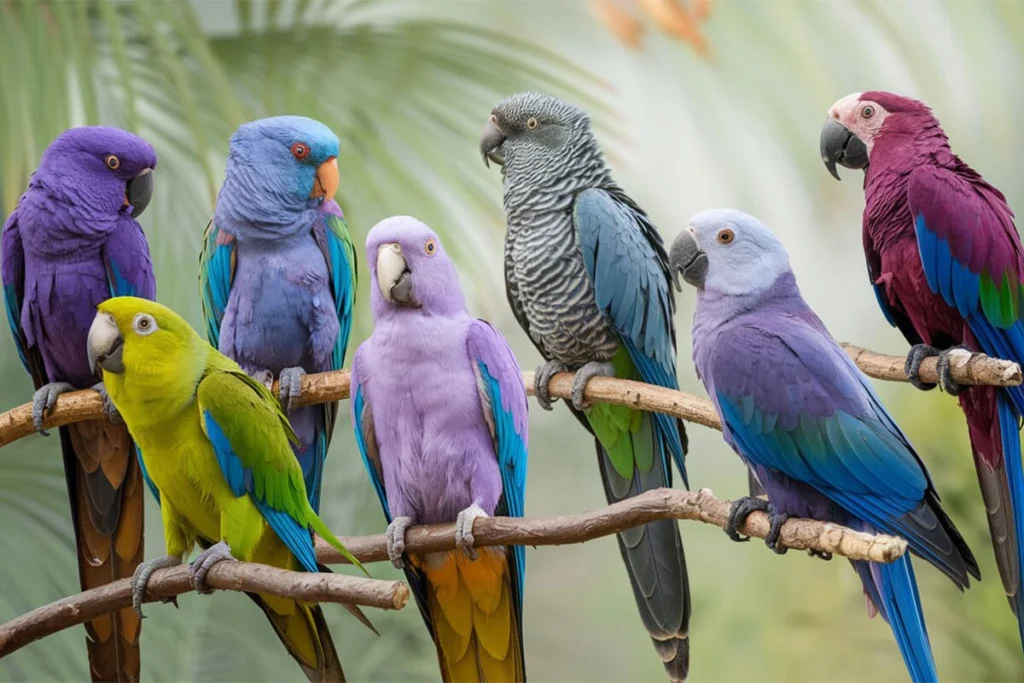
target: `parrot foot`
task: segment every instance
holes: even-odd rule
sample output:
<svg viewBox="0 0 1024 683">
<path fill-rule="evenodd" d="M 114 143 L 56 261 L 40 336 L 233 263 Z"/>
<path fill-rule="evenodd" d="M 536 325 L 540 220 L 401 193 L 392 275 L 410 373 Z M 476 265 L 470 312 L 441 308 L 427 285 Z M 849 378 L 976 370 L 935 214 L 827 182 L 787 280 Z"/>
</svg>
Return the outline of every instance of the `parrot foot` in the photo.
<svg viewBox="0 0 1024 683">
<path fill-rule="evenodd" d="M 904 370 L 909 382 L 916 388 L 923 391 L 927 391 L 933 389 L 936 385 L 921 381 L 919 375 L 921 363 L 927 358 L 941 355 L 939 350 L 926 344 L 915 344 L 907 355 Z"/>
<path fill-rule="evenodd" d="M 562 372 L 568 371 L 568 366 L 559 361 L 552 360 L 547 362 L 538 368 L 535 375 L 535 394 L 538 405 L 543 409 L 548 411 L 552 410 L 552 405 L 553 401 L 558 399 L 552 399 L 548 391 L 548 385 L 553 375 Z"/>
<path fill-rule="evenodd" d="M 265 386 L 270 391 L 272 391 L 274 377 L 272 371 L 265 369 L 260 369 L 248 373 L 251 377 Z"/>
<path fill-rule="evenodd" d="M 405 550 L 405 534 L 408 527 L 413 524 L 412 518 L 407 516 L 400 516 L 393 519 L 387 528 L 386 535 L 388 556 L 393 566 L 398 569 L 405 568 L 405 561 L 403 557 Z"/>
<path fill-rule="evenodd" d="M 473 546 L 475 541 L 472 531 L 475 519 L 489 517 L 484 510 L 474 503 L 469 507 L 459 512 L 456 523 L 456 530 L 455 535 L 457 548 L 461 548 L 469 559 L 476 560 L 478 555 Z"/>
<path fill-rule="evenodd" d="M 206 577 L 210 569 L 220 562 L 228 560 L 234 561 L 237 559 L 232 555 L 230 547 L 226 541 L 220 541 L 202 552 L 189 564 L 189 572 L 192 577 L 196 591 L 201 594 L 213 593 L 213 589 L 206 585 Z"/>
<path fill-rule="evenodd" d="M 106 391 L 104 384 L 101 382 L 93 385 L 92 389 L 99 393 L 103 402 L 103 409 L 105 414 L 110 421 L 115 424 L 123 424 L 124 420 Z"/>
<path fill-rule="evenodd" d="M 813 549 L 808 549 L 807 552 L 809 556 L 820 559 L 826 561 L 830 561 L 834 555 L 830 552 L 826 551 L 821 551 Z"/>
<path fill-rule="evenodd" d="M 790 518 L 790 515 L 776 511 L 774 507 L 769 503 L 767 513 L 768 511 L 770 525 L 769 532 L 765 538 L 766 545 L 774 552 L 779 555 L 786 554 L 789 548 L 778 543 L 783 524 Z"/>
<path fill-rule="evenodd" d="M 730 511 L 728 520 L 725 528 L 725 532 L 730 539 L 736 542 L 745 542 L 750 540 L 749 537 L 743 536 L 739 533 L 739 528 L 743 526 L 748 516 L 755 511 L 761 511 L 768 512 L 770 507 L 767 501 L 757 497 L 745 496 L 733 502 Z"/>
<path fill-rule="evenodd" d="M 615 371 L 614 367 L 611 363 L 594 361 L 586 364 L 578 370 L 575 376 L 571 391 L 571 400 L 574 408 L 580 411 L 582 411 L 590 407 L 590 403 L 584 400 L 584 393 L 587 385 L 591 379 L 598 376 L 615 377 Z"/>
<path fill-rule="evenodd" d="M 153 573 L 158 570 L 176 566 L 181 563 L 181 558 L 176 556 L 164 556 L 142 562 L 137 567 L 130 581 L 132 592 L 132 605 L 141 618 L 145 618 L 142 607 L 146 587 Z M 176 601 L 173 597 L 170 601 L 177 606 Z"/>
<path fill-rule="evenodd" d="M 952 368 L 961 367 L 971 358 L 971 352 L 962 346 L 953 346 L 939 353 L 937 364 L 941 389 L 946 393 L 952 396 L 958 396 L 965 387 L 952 379 Z"/>
<path fill-rule="evenodd" d="M 282 370 L 279 375 L 279 400 L 282 406 L 288 414 L 292 413 L 298 406 L 298 401 L 301 394 L 301 379 L 307 373 L 302 367 L 289 367 Z"/>
<path fill-rule="evenodd" d="M 43 422 L 47 414 L 54 408 L 57 399 L 61 394 L 75 390 L 71 384 L 64 382 L 52 382 L 43 386 L 34 393 L 32 401 L 32 412 L 33 424 L 37 432 L 44 436 L 49 436 L 48 432 L 43 429 Z"/>
</svg>

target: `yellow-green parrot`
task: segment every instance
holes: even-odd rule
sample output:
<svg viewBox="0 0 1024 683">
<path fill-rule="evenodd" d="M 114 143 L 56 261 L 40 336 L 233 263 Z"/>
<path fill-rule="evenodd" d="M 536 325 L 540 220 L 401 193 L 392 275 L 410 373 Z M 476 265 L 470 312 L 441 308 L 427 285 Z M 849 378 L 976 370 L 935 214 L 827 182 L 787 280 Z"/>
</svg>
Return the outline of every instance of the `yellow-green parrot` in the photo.
<svg viewBox="0 0 1024 683">
<path fill-rule="evenodd" d="M 205 549 L 189 564 L 198 591 L 209 592 L 204 578 L 217 561 L 239 559 L 298 571 L 330 571 L 317 564 L 312 533 L 317 533 L 362 569 L 319 518 L 308 502 L 302 471 L 289 445 L 296 438 L 277 401 L 265 386 L 249 377 L 236 363 L 209 346 L 180 316 L 158 303 L 133 297 L 116 297 L 101 303 L 88 335 L 89 364 L 101 371 L 108 394 L 120 413 L 140 450 L 143 477 L 161 506 L 167 555 L 141 564 L 132 579 L 134 603 L 139 610 L 147 581 L 155 570 L 181 563 L 197 543 Z M 267 595 L 247 594 L 260 605 L 287 649 L 312 681 L 344 681 L 344 675 L 320 607 Z M 362 613 L 351 607 L 359 619 L 369 625 Z"/>
</svg>

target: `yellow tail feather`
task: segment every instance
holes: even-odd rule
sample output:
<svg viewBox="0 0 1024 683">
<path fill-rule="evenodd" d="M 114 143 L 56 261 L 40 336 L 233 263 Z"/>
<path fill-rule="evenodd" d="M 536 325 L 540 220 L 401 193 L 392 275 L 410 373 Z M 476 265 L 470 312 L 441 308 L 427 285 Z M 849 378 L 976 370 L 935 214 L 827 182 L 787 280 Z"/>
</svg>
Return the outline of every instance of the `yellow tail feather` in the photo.
<svg viewBox="0 0 1024 683">
<path fill-rule="evenodd" d="M 418 558 L 416 564 L 425 572 L 428 582 L 428 602 L 444 680 L 455 682 L 519 682 L 525 680 L 523 656 L 505 548 L 482 548 L 476 561 L 471 560 L 459 551 Z"/>
</svg>

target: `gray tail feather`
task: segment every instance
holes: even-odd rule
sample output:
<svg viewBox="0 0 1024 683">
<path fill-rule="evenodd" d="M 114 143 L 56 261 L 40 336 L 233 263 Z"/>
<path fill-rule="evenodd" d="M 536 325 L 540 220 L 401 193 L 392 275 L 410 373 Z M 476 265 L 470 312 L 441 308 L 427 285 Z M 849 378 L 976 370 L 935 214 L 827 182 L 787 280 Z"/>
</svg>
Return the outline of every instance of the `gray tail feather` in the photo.
<svg viewBox="0 0 1024 683">
<path fill-rule="evenodd" d="M 689 666 L 689 650 L 688 631 L 691 603 L 684 551 L 677 523 L 672 520 L 661 520 L 617 534 L 617 539 L 643 623 L 649 632 L 655 647 L 663 662 L 669 679 L 674 682 L 685 681 Z M 668 486 L 667 476 L 660 464 L 660 458 L 656 453 L 654 466 L 646 474 L 636 470 L 629 481 L 618 474 L 600 443 L 595 443 L 607 500 L 611 504 L 645 491 Z"/>
</svg>

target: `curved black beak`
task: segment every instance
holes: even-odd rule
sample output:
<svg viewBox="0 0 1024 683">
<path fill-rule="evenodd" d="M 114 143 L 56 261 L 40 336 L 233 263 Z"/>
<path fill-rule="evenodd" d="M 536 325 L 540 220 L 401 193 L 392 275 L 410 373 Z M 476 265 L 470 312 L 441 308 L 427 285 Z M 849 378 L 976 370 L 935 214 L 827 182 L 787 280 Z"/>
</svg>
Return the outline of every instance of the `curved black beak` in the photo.
<svg viewBox="0 0 1024 683">
<path fill-rule="evenodd" d="M 500 166 L 504 166 L 504 157 L 501 151 L 501 147 L 506 138 L 505 134 L 493 124 L 489 120 L 482 134 L 480 142 L 480 150 L 485 163 L 489 167 L 489 161 L 493 161 Z"/>
<path fill-rule="evenodd" d="M 688 229 L 679 234 L 673 243 L 670 251 L 669 260 L 670 268 L 676 288 L 681 291 L 682 287 L 679 281 L 679 274 L 689 284 L 699 289 L 703 288 L 708 269 L 709 263 L 707 256 L 699 247 L 692 233 Z"/>
<path fill-rule="evenodd" d="M 87 355 L 90 368 L 98 372 L 101 370 L 121 375 L 125 370 L 123 359 L 124 341 L 112 317 L 106 313 L 98 313 L 91 325 L 87 339 Z"/>
<path fill-rule="evenodd" d="M 821 131 L 820 142 L 820 151 L 822 160 L 832 176 L 840 180 L 836 167 L 837 163 L 851 169 L 863 169 L 867 167 L 869 162 L 867 147 L 863 141 L 835 119 L 828 118 Z"/>
<path fill-rule="evenodd" d="M 153 176 L 152 169 L 146 168 L 126 184 L 126 202 L 132 206 L 131 216 L 135 217 L 141 215 L 151 201 L 153 193 Z"/>
</svg>

